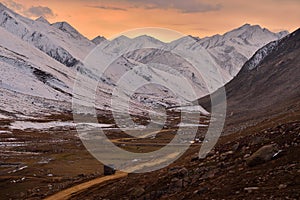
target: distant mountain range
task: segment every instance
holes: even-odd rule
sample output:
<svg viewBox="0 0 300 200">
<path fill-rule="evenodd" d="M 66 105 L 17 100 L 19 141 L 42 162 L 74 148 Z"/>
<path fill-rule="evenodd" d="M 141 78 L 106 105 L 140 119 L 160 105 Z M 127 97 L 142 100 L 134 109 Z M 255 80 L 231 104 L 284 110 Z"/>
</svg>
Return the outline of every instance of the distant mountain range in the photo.
<svg viewBox="0 0 300 200">
<path fill-rule="evenodd" d="M 101 109 L 119 109 L 110 107 L 109 103 L 113 89 L 118 86 L 118 79 L 125 73 L 140 65 L 147 65 L 148 67 L 140 68 L 134 73 L 147 83 L 158 82 L 167 85 L 172 85 L 181 92 L 178 98 L 188 103 L 194 100 L 184 95 L 186 88 L 175 81 L 182 76 L 188 79 L 196 92 L 197 97 L 201 97 L 223 85 L 229 81 L 238 73 L 245 62 L 254 55 L 256 51 L 268 43 L 282 38 L 289 33 L 285 32 L 273 33 L 257 25 L 253 26 L 246 24 L 223 35 L 217 35 L 200 39 L 192 36 L 187 36 L 169 43 L 165 43 L 146 35 L 131 39 L 125 36 L 121 36 L 110 41 L 100 36 L 91 41 L 81 34 L 67 22 L 59 22 L 51 24 L 43 17 L 33 20 L 24 17 L 0 4 L 0 64 L 1 80 L 0 85 L 1 97 L 0 113 L 11 116 L 36 115 L 66 111 L 70 111 L 72 96 L 80 98 L 79 94 L 73 94 L 73 86 L 77 72 L 98 84 L 99 97 L 96 101 L 96 108 Z M 163 87 L 146 86 L 139 89 L 138 93 L 133 97 L 136 103 L 137 110 L 143 111 L 146 106 L 162 106 L 166 107 L 175 104 L 174 96 Z M 110 68 L 103 76 L 99 76 L 99 68 L 89 68 L 84 65 L 85 58 L 97 45 L 103 59 L 108 60 L 116 55 L 121 55 L 111 63 Z M 198 76 L 195 66 L 206 72 L 205 77 Z M 255 55 L 256 60 L 265 57 L 268 52 Z M 220 72 L 222 79 L 215 80 L 216 74 Z M 173 52 L 181 52 L 184 57 L 178 57 Z M 173 80 L 165 80 L 166 75 L 171 76 Z M 133 91 L 123 91 L 128 95 Z M 156 65 L 152 65 L 155 60 Z M 121 102 L 120 107 L 124 106 Z"/>
</svg>

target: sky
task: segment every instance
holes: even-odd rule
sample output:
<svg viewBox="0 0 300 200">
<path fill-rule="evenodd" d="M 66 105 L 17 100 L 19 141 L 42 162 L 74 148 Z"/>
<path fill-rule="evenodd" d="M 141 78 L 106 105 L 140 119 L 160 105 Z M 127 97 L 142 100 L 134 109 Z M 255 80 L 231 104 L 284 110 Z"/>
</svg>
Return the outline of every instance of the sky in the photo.
<svg viewBox="0 0 300 200">
<path fill-rule="evenodd" d="M 274 32 L 284 30 L 293 31 L 299 28 L 300 16 L 300 0 L 252 0 L 248 1 L 234 0 L 129 0 L 5 0 L 1 2 L 18 13 L 33 19 L 43 15 L 49 22 L 66 21 L 76 28 L 79 32 L 90 39 L 100 35 L 109 39 L 115 36 L 130 30 L 135 29 L 133 36 L 141 34 L 148 34 L 138 30 L 146 30 L 140 28 L 149 27 L 158 27 L 160 30 L 167 29 L 186 35 L 191 35 L 201 37 L 210 36 L 216 34 L 222 34 L 228 31 L 241 26 L 246 23 L 253 24 L 257 24 Z M 164 30 L 156 36 L 150 33 L 147 35 L 152 35 L 166 41 L 175 39 L 179 35 L 164 35 Z"/>
</svg>

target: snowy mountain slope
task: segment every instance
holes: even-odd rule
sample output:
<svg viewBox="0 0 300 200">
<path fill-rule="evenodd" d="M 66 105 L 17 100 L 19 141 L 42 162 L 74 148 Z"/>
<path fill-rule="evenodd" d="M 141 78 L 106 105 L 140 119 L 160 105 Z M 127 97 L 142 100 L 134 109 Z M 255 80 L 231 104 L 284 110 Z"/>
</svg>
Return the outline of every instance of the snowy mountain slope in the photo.
<svg viewBox="0 0 300 200">
<path fill-rule="evenodd" d="M 299 30 L 295 31 L 295 32 L 284 37 L 279 40 L 271 42 L 266 45 L 258 50 L 250 59 L 246 62 L 241 70 L 241 72 L 245 72 L 253 70 L 258 70 L 258 69 L 260 65 L 265 59 L 267 57 L 271 54 L 276 51 L 278 51 L 279 48 L 284 45 L 284 41 L 290 40 L 288 39 L 296 36 L 295 35 L 299 34 Z"/>
<path fill-rule="evenodd" d="M 288 34 L 287 32 L 273 33 L 268 30 L 257 25 L 252 25 L 246 24 L 241 27 L 227 33 L 222 36 L 213 38 L 211 39 L 207 38 L 200 42 L 205 48 L 219 60 L 221 67 L 225 68 L 229 72 L 231 76 L 235 76 L 239 71 L 243 64 L 260 48 L 272 41 L 275 41 L 279 39 Z"/>
<path fill-rule="evenodd" d="M 105 78 L 106 76 L 105 82 L 108 83 L 107 79 L 109 78 L 110 83 L 119 89 L 126 92 L 126 90 L 131 89 L 138 89 L 136 92 L 142 95 L 142 94 L 150 96 L 157 96 L 164 100 L 171 96 L 170 92 L 168 89 L 174 92 L 177 92 L 177 95 L 184 101 L 189 101 L 190 99 L 187 92 L 190 86 L 202 93 L 202 91 L 198 89 L 198 85 L 194 86 L 190 79 L 186 78 L 187 82 L 190 81 L 189 85 L 181 84 L 183 83 L 182 76 L 179 72 L 174 72 L 166 71 L 166 69 L 175 70 L 171 67 L 163 64 L 162 63 L 158 64 L 152 63 L 148 65 L 126 58 L 122 57 L 111 64 L 109 69 L 104 74 Z M 199 84 L 203 82 L 198 80 Z M 127 91 L 130 92 L 134 92 L 131 90 Z M 158 92 L 160 93 L 155 93 L 154 91 Z M 123 77 L 125 74 L 125 78 Z"/>
<path fill-rule="evenodd" d="M 174 104 L 177 97 L 186 104 L 197 97 L 190 97 L 185 91 L 189 91 L 182 82 L 184 78 L 191 82 L 187 86 L 194 88 L 199 93 L 202 95 L 207 93 L 201 79 L 194 77 L 193 73 L 196 74 L 185 60 L 173 54 L 163 54 L 157 51 L 167 44 L 148 36 L 143 35 L 133 39 L 123 36 L 118 37 L 111 41 L 103 41 L 86 61 L 84 64 L 89 67 L 93 74 L 99 75 L 98 80 L 101 88 L 107 88 L 108 93 L 112 93 L 116 87 L 123 92 L 120 95 L 120 102 L 111 109 L 119 109 L 118 107 L 125 107 L 124 102 L 122 96 L 127 97 L 135 94 L 132 100 L 136 100 L 137 110 L 144 106 L 159 106 L 163 105 L 166 107 Z M 171 94 L 165 87 L 177 92 L 177 94 Z M 150 61 L 146 59 L 150 56 L 152 58 Z M 182 72 L 186 75 L 182 78 Z M 156 60 L 152 57 L 156 55 Z M 119 81 L 123 79 L 124 83 Z M 127 77 L 124 79 L 124 74 Z M 196 83 L 196 86 L 192 86 Z M 131 87 L 138 86 L 135 88 Z M 171 60 L 172 64 L 170 65 Z"/>
<path fill-rule="evenodd" d="M 40 119 L 45 116 L 50 116 L 48 115 L 70 112 L 71 104 L 68 102 L 49 99 L 44 98 L 36 96 L 27 95 L 0 87 L 0 102 L 1 100 L 0 109 L 0 114 L 10 118 L 21 119 L 28 119 L 33 117 L 37 119 Z"/>
<path fill-rule="evenodd" d="M 1 28 L 0 29 L 0 33 L 2 37 L 0 39 L 0 50 L 1 72 L 2 87 L 5 88 L 20 92 L 25 94 L 38 96 L 46 98 L 63 100 L 67 97 L 65 95 L 71 93 L 72 82 L 74 79 L 75 73 L 60 63 L 51 58 L 29 44 L 23 41 Z"/>
<path fill-rule="evenodd" d="M 218 65 L 219 69 L 224 69 L 224 71 L 228 73 L 224 76 L 225 82 L 227 82 L 238 73 L 242 66 L 258 49 L 262 47 L 268 43 L 279 39 L 288 34 L 286 31 L 278 33 L 273 33 L 268 30 L 256 25 L 245 24 L 241 27 L 233 30 L 222 35 L 215 35 L 211 37 L 207 37 L 202 39 L 196 38 L 189 36 L 180 39 L 171 43 L 170 47 L 174 49 L 186 49 L 190 50 L 197 51 L 202 47 L 206 49 L 210 54 Z"/>
<path fill-rule="evenodd" d="M 12 114 L 20 114 L 24 115 L 42 113 L 47 109 L 49 114 L 52 107 L 52 112 L 65 110 L 66 107 L 64 102 L 70 102 L 71 98 L 72 86 L 74 79 L 75 73 L 71 70 L 48 56 L 34 47 L 8 32 L 2 28 L 0 28 L 0 35 L 2 36 L 0 39 L 0 71 L 1 77 L 0 81 L 1 97 L 1 109 Z"/>
<path fill-rule="evenodd" d="M 150 66 L 156 69 L 164 72 L 170 75 L 183 76 L 189 83 L 193 88 L 197 96 L 202 96 L 209 93 L 209 90 L 212 86 L 208 80 L 213 80 L 214 76 L 217 77 L 215 74 L 210 74 L 211 72 L 215 72 L 218 70 L 214 67 L 216 66 L 214 62 L 207 53 L 204 49 L 197 50 L 196 58 L 194 53 L 189 51 L 174 51 L 174 52 L 157 49 L 145 49 L 141 50 L 137 50 L 125 56 L 129 58 Z M 202 72 L 206 72 L 205 76 L 202 76 L 205 74 Z M 193 67 L 197 65 L 197 68 Z"/>
<path fill-rule="evenodd" d="M 98 84 L 89 77 L 97 80 L 91 72 L 84 69 L 82 64 L 79 59 L 83 60 L 84 58 L 96 45 L 84 37 L 67 23 L 63 22 L 50 25 L 44 18 L 40 18 L 35 21 L 23 17 L 1 5 L 0 6 L 0 26 L 4 28 L 1 31 L 1 43 L 4 49 L 1 53 L 3 58 L 0 62 L 3 78 L 1 77 L 1 86 L 4 90 L 13 91 L 21 95 L 28 96 L 32 96 L 57 101 L 67 101 L 70 105 L 72 91 L 76 73 L 78 71 L 85 75 L 88 81 L 92 82 L 89 89 L 93 90 L 93 86 Z M 99 99 L 96 100 L 96 107 L 101 109 L 106 107 L 110 100 L 111 94 L 110 95 L 111 88 L 105 84 L 100 83 L 98 88 L 99 92 Z M 72 66 L 76 65 L 76 70 L 65 68 L 61 63 L 68 66 Z M 85 101 L 93 101 L 88 96 Z M 8 55 L 7 51 L 11 51 L 13 55 Z M 78 98 L 82 98 L 76 94 L 73 94 Z M 28 84 L 22 84 L 24 80 Z M 19 79 L 23 80 L 20 82 L 16 81 Z M 69 105 L 68 110 L 72 109 Z M 23 104 L 20 102 L 20 106 Z"/>
<path fill-rule="evenodd" d="M 297 114 L 300 110 L 300 56 L 300 28 L 294 32 L 283 38 L 275 42 L 270 43 L 258 50 L 250 60 L 245 63 L 240 71 L 235 78 L 225 85 L 227 97 L 227 116 L 225 130 L 227 129 L 229 133 L 237 131 L 241 131 L 244 127 L 255 125 L 260 121 L 265 120 L 265 122 L 277 123 L 271 119 L 280 119 L 283 115 L 284 121 L 289 116 L 293 116 L 297 118 Z M 210 99 L 208 95 L 206 97 L 199 99 L 198 103 L 208 109 L 210 108 Z M 237 122 L 242 125 L 236 126 Z M 214 95 L 218 95 L 217 91 Z"/>
<path fill-rule="evenodd" d="M 71 106 L 72 96 L 76 98 L 83 98 L 72 91 L 76 76 L 76 71 L 58 62 L 33 46 L 7 31 L 4 28 L 0 27 L 0 55 L 0 87 L 1 93 L 0 98 L 1 102 L 0 109 L 0 113 L 7 112 L 12 116 L 23 115 L 43 116 L 59 112 L 70 112 L 72 108 Z M 111 94 L 108 92 L 113 89 L 106 85 L 99 83 L 99 87 L 97 89 L 97 93 L 99 97 L 96 101 L 96 107 L 103 110 L 110 101 Z M 92 87 L 85 88 L 93 93 L 93 86 L 97 85 L 97 82 L 92 79 L 87 78 Z M 84 101 L 94 101 L 93 97 L 84 97 Z M 83 85 L 88 86 L 88 83 L 82 82 Z"/>
<path fill-rule="evenodd" d="M 51 25 L 44 19 L 40 18 L 35 21 L 24 17 L 12 11 L 4 6 L 5 5 L 0 4 L 0 26 L 4 28 L 8 31 L 25 41 L 28 42 L 58 61 L 69 67 L 74 66 L 88 54 L 95 46 L 93 43 L 79 33 L 72 27 L 69 24 L 62 22 Z"/>
<path fill-rule="evenodd" d="M 287 33 L 283 32 L 276 34 L 269 31 L 258 26 L 252 26 L 248 24 L 223 35 L 217 35 L 202 39 L 190 36 L 184 37 L 170 43 L 164 43 L 146 35 L 131 39 L 125 36 L 118 37 L 111 41 L 106 40 L 100 43 L 95 54 L 92 62 L 97 63 L 89 69 L 92 74 L 101 74 L 102 76 L 97 78 L 102 84 L 107 85 L 108 88 L 121 87 L 118 82 L 124 75 L 132 70 L 134 71 L 135 80 L 131 79 L 131 83 L 140 79 L 145 84 L 150 84 L 154 82 L 163 84 L 159 89 L 149 86 L 140 88 L 136 100 L 142 100 L 148 104 L 152 93 L 152 98 L 157 100 L 159 96 L 174 102 L 178 97 L 184 102 L 194 101 L 183 92 L 188 89 L 183 87 L 184 83 L 176 84 L 171 81 L 175 77 L 181 77 L 187 80 L 192 89 L 195 93 L 197 98 L 201 97 L 213 92 L 233 78 L 247 60 L 262 46 L 271 41 L 276 40 Z M 179 92 L 172 99 L 166 96 L 164 87 L 175 86 L 177 87 L 172 89 Z M 131 95 L 133 91 L 123 89 L 127 96 Z M 154 104 L 167 105 L 166 102 L 161 101 Z M 130 85 L 129 81 L 124 85 Z M 151 92 L 156 90 L 156 94 Z M 144 65 L 148 67 L 139 67 Z M 138 70 L 134 69 L 138 67 Z"/>
<path fill-rule="evenodd" d="M 5 30 L 4 28 L 0 27 L 0 98 L 0 113 L 10 116 L 40 116 L 50 115 L 55 113 L 70 112 L 72 109 L 71 105 L 72 97 L 79 98 L 83 98 L 72 91 L 76 76 L 76 71 L 71 68 L 69 68 L 50 57 L 30 44 L 22 40 L 18 37 Z M 109 97 L 103 85 L 98 89 L 99 99 L 96 104 L 96 108 L 103 108 Z M 93 101 L 93 97 L 85 97 L 84 100 Z M 86 90 L 92 90 L 92 86 L 91 88 L 86 88 Z M 86 85 L 88 84 L 82 81 L 82 84 Z M 91 84 L 96 85 L 95 81 Z"/>
<path fill-rule="evenodd" d="M 271 42 L 257 51 L 250 60 L 247 61 L 245 65 L 246 65 L 245 69 L 251 70 L 255 69 L 265 57 L 271 53 L 278 44 L 280 40 L 276 41 Z"/>
<path fill-rule="evenodd" d="M 100 45 L 100 49 L 109 55 L 120 55 L 125 54 L 124 56 L 129 59 L 145 64 L 149 64 L 154 62 L 157 64 L 162 64 L 170 66 L 172 70 L 163 66 L 159 66 L 159 70 L 164 71 L 172 75 L 177 71 L 188 79 L 192 80 L 192 84 L 198 88 L 197 93 L 198 97 L 203 96 L 217 89 L 230 80 L 239 71 L 241 67 L 254 53 L 258 49 L 262 46 L 271 41 L 276 40 L 286 33 L 275 34 L 258 26 L 252 26 L 248 24 L 222 35 L 218 35 L 202 39 L 189 36 L 181 38 L 168 44 L 156 42 L 151 38 L 147 36 L 143 36 L 133 39 L 122 36 L 117 38 L 111 42 L 107 42 Z M 115 77 L 117 72 L 125 73 L 124 68 L 130 66 L 130 63 L 125 64 L 124 61 L 119 61 L 120 65 L 114 65 L 115 74 L 111 72 L 109 76 Z M 152 75 L 147 72 L 140 72 L 141 76 L 146 77 Z M 172 54 L 179 54 L 182 58 L 177 60 Z M 108 83 L 107 78 L 105 81 Z"/>
<path fill-rule="evenodd" d="M 137 37 L 132 39 L 122 35 L 116 38 L 111 41 L 105 41 L 101 43 L 97 48 L 105 52 L 105 54 L 110 55 L 121 55 L 133 50 L 147 48 L 159 48 L 166 44 L 152 37 L 144 35 Z"/>
</svg>

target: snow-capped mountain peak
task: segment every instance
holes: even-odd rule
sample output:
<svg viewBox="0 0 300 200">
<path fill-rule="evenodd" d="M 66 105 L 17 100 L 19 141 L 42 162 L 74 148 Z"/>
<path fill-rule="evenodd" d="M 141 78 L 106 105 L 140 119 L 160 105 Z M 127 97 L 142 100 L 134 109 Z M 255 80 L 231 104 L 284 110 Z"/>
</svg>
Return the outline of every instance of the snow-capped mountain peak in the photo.
<svg viewBox="0 0 300 200">
<path fill-rule="evenodd" d="M 238 73 L 242 66 L 257 50 L 270 42 L 280 39 L 288 33 L 286 32 L 282 32 L 279 34 L 274 33 L 265 28 L 261 28 L 259 25 L 254 25 L 246 24 L 242 26 L 226 33 L 222 35 L 217 35 L 210 37 L 205 38 L 199 41 L 200 44 L 209 51 L 211 55 L 213 55 L 217 62 L 220 66 L 228 71 L 231 77 L 233 77 Z"/>
<path fill-rule="evenodd" d="M 276 34 L 281 38 L 282 38 L 288 35 L 290 33 L 288 31 L 284 30 L 282 31 L 281 31 L 277 33 Z"/>
<path fill-rule="evenodd" d="M 264 33 L 275 34 L 271 32 L 268 29 L 262 28 L 258 25 L 254 25 L 246 24 L 242 26 L 224 34 L 223 37 L 225 38 L 240 37 L 242 39 L 247 39 L 247 37 L 251 36 L 255 33 L 259 33 L 260 34 L 264 32 Z"/>
<path fill-rule="evenodd" d="M 127 40 L 125 41 L 131 40 L 129 37 L 122 35 L 120 36 L 119 36 L 113 39 L 112 42 L 115 41 L 124 41 Z"/>
<path fill-rule="evenodd" d="M 136 37 L 132 39 L 134 42 L 139 42 L 144 43 L 148 42 L 153 43 L 160 45 L 164 45 L 165 43 L 153 37 L 146 35 L 142 35 L 137 37 Z"/>
<path fill-rule="evenodd" d="M 200 41 L 202 39 L 200 37 L 192 36 L 193 35 L 188 35 L 188 37 L 190 37 L 196 41 Z"/>
<path fill-rule="evenodd" d="M 183 42 L 190 41 L 196 42 L 200 40 L 200 39 L 201 38 L 190 35 L 186 35 L 188 36 L 185 36 L 171 42 L 172 43 L 179 43 Z"/>
<path fill-rule="evenodd" d="M 100 43 L 101 48 L 108 54 L 121 54 L 132 51 L 137 49 L 148 48 L 160 48 L 162 47 L 166 44 L 152 37 L 144 35 L 140 36 L 137 37 L 132 39 L 126 36 L 122 35 L 110 41 Z"/>
<path fill-rule="evenodd" d="M 66 22 L 58 22 L 54 23 L 50 26 L 57 27 L 55 28 L 59 29 L 64 32 L 69 34 L 70 35 L 75 38 L 84 38 L 84 36 L 83 36 L 72 26 L 68 23 Z"/>
<path fill-rule="evenodd" d="M 50 25 L 49 21 L 45 18 L 42 16 L 40 16 L 40 17 L 35 20 L 35 21 L 44 23 L 48 25 Z"/>
<path fill-rule="evenodd" d="M 6 7 L 2 5 L 0 8 L 0 26 L 25 41 L 29 43 L 53 58 L 69 67 L 74 66 L 90 52 L 95 46 L 91 41 L 84 37 L 77 31 L 72 27 L 66 23 L 58 23 L 54 26 L 50 26 L 42 17 L 37 20 L 33 20 L 24 17 L 12 11 Z"/>
<path fill-rule="evenodd" d="M 171 49 L 175 49 L 175 48 L 179 49 L 184 48 L 182 49 L 190 48 L 194 45 L 199 41 L 197 37 L 194 37 L 190 35 L 186 36 L 185 36 L 178 39 L 168 44 L 168 48 Z"/>
<path fill-rule="evenodd" d="M 94 44 L 98 45 L 104 41 L 108 40 L 104 37 L 102 36 L 98 36 L 96 37 L 95 38 L 91 40 Z"/>
</svg>

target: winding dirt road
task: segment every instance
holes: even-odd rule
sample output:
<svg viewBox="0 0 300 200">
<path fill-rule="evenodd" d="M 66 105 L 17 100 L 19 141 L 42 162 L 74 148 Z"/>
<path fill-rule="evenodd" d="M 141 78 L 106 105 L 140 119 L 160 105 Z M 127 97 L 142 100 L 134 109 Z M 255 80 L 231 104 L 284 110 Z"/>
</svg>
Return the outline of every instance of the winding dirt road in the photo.
<svg viewBox="0 0 300 200">
<path fill-rule="evenodd" d="M 69 199 L 72 195 L 73 194 L 87 189 L 95 185 L 103 183 L 107 181 L 119 179 L 127 176 L 128 174 L 129 173 L 121 172 L 117 171 L 116 174 L 99 178 L 86 182 L 83 183 L 72 187 L 59 192 L 55 194 L 44 199 L 45 200 L 65 200 Z"/>
<path fill-rule="evenodd" d="M 67 189 L 61 191 L 55 194 L 44 199 L 45 200 L 65 200 L 69 199 L 72 195 L 76 193 L 81 192 L 95 185 L 103 183 L 108 181 L 113 180 L 119 179 L 127 176 L 128 174 L 129 173 L 118 171 L 117 170 L 116 174 L 99 178 L 94 179 L 80 184 Z M 145 167 L 149 167 L 157 165 L 161 163 L 163 163 L 170 159 L 174 158 L 179 155 L 178 151 L 160 158 L 153 159 L 151 162 L 141 163 L 135 166 L 127 168 L 123 171 L 132 172 L 137 171 L 142 169 Z M 127 138 L 123 138 L 121 139 L 117 139 L 112 142 L 119 143 L 124 143 L 124 141 L 121 142 L 120 140 L 126 140 Z M 143 136 L 146 137 L 150 135 L 156 134 L 159 132 L 153 132 L 151 133 Z M 133 139 L 129 137 L 128 140 Z"/>
<path fill-rule="evenodd" d="M 95 185 L 103 183 L 107 181 L 119 179 L 127 176 L 128 174 L 129 173 L 118 171 L 117 170 L 116 174 L 99 178 L 80 184 L 64 190 L 57 193 L 44 199 L 45 200 L 65 200 L 69 199 L 72 195 L 76 193 L 81 192 Z M 149 167 L 157 165 L 175 157 L 179 154 L 178 152 L 174 152 L 174 153 L 167 155 L 163 157 L 154 159 L 150 162 L 142 163 L 138 165 L 131 167 L 127 168 L 123 171 L 132 172 L 137 171 L 142 169 L 145 167 Z"/>
</svg>

